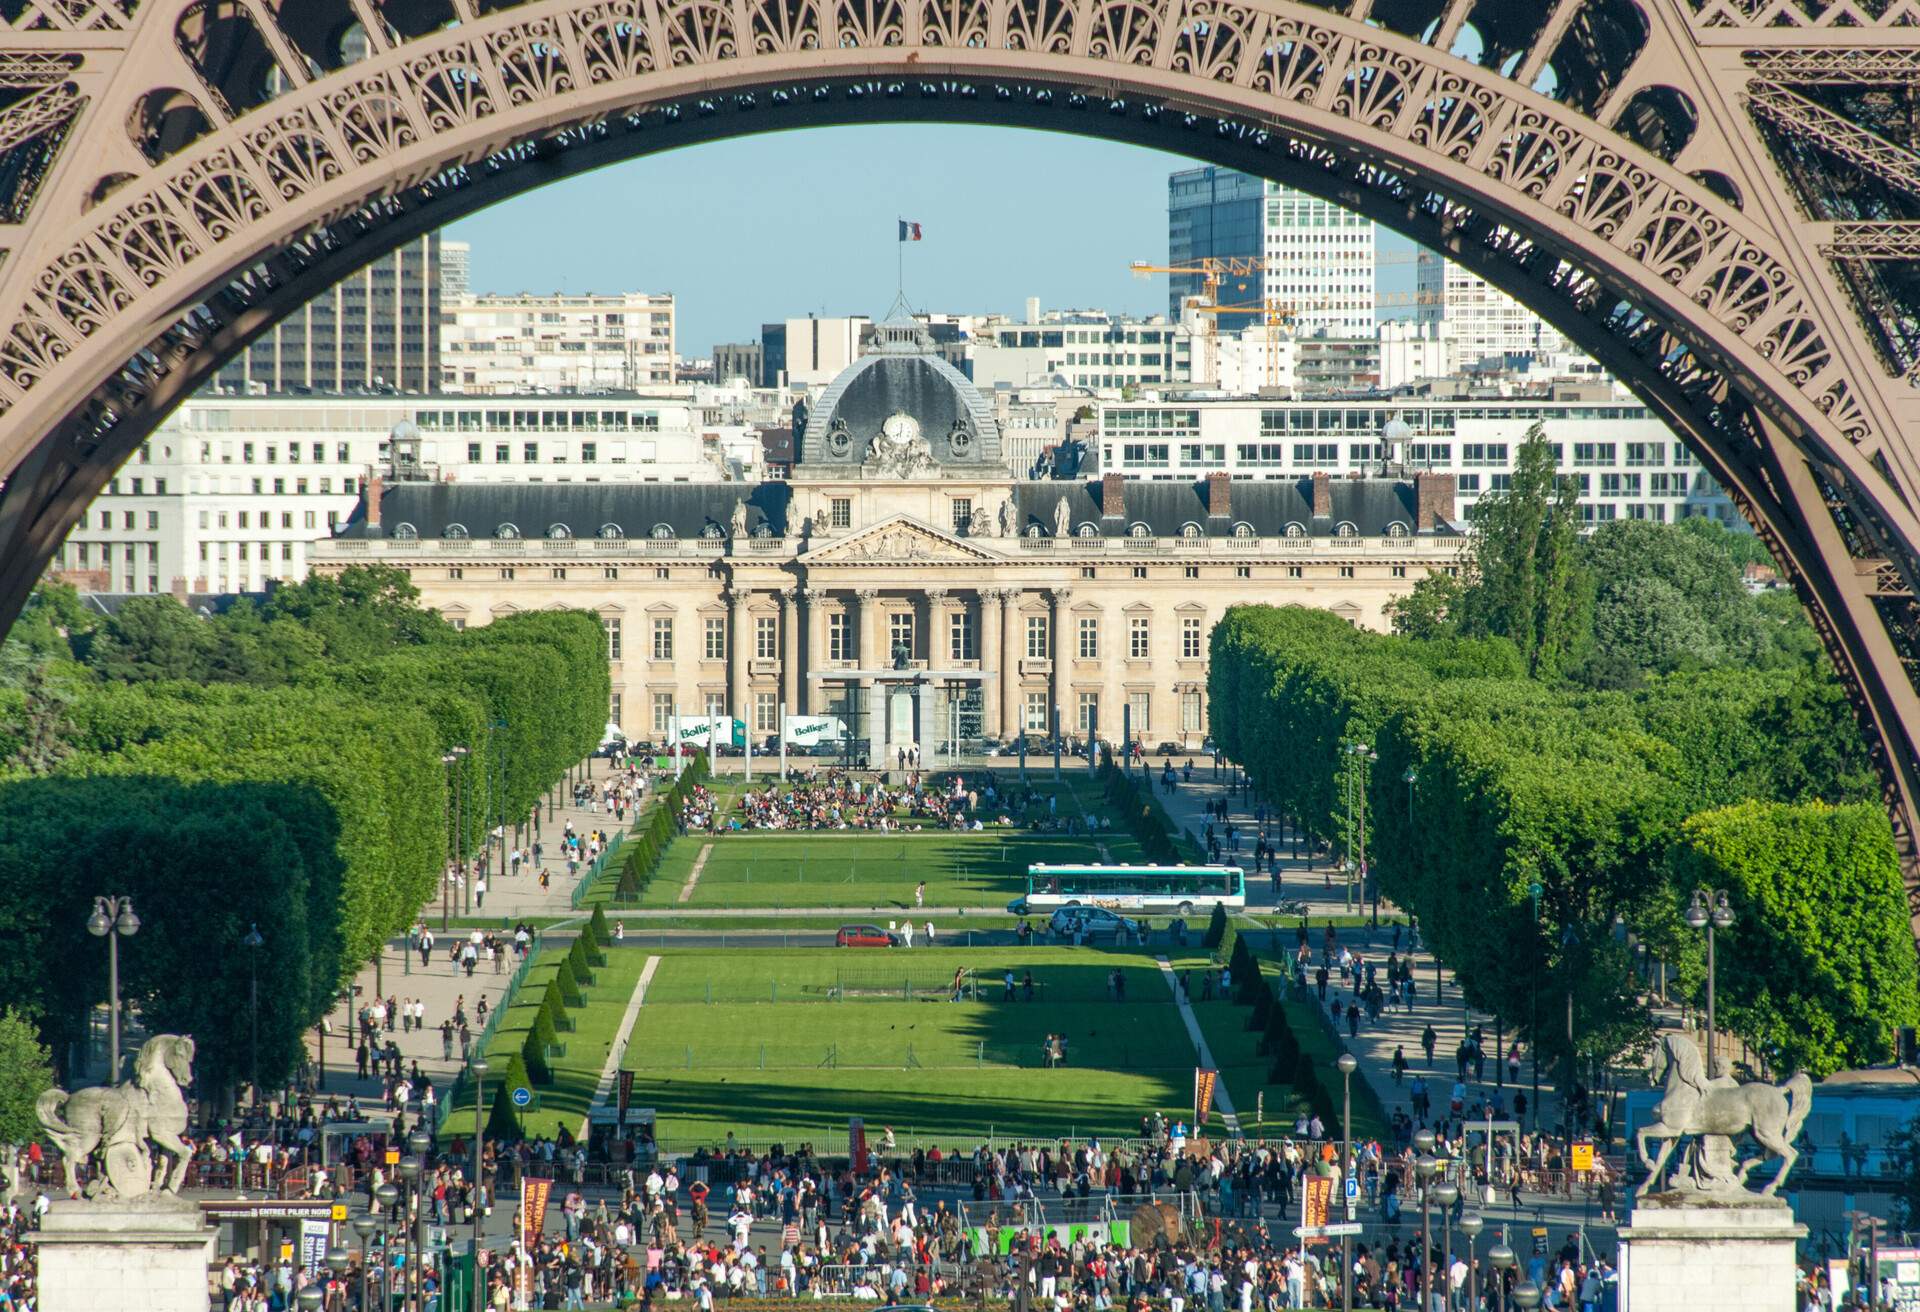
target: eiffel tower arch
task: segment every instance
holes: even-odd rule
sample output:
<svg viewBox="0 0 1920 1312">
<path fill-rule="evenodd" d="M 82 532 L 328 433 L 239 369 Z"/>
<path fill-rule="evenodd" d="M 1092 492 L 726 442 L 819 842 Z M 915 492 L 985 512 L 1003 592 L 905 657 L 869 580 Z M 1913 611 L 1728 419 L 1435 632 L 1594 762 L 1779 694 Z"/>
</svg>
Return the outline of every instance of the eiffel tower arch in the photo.
<svg viewBox="0 0 1920 1312">
<path fill-rule="evenodd" d="M 1336 201 L 1446 254 L 1526 303 L 1615 372 L 1686 439 L 1766 540 L 1813 615 L 1868 731 L 1920 909 L 1916 571 L 1920 568 L 1920 0 L 970 0 L 0 0 L 0 619 L 11 619 L 76 517 L 169 409 L 278 318 L 377 255 L 466 213 L 545 182 L 658 150 L 774 129 L 863 122 L 943 121 L 1038 127 L 1147 145 L 1260 174 Z"/>
</svg>

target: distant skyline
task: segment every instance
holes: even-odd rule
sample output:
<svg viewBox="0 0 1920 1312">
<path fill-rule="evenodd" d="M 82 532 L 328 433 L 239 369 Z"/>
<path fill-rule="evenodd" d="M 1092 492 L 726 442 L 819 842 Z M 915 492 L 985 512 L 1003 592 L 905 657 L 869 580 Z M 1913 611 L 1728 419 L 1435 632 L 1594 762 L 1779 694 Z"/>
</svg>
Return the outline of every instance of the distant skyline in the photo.
<svg viewBox="0 0 1920 1312">
<path fill-rule="evenodd" d="M 808 314 L 881 316 L 895 297 L 898 219 L 920 222 L 925 237 L 905 249 L 905 291 L 916 310 L 1021 315 L 1031 295 L 1046 309 L 1095 308 L 1141 315 L 1165 312 L 1165 278 L 1137 279 L 1126 267 L 1136 260 L 1164 262 L 1167 252 L 1167 175 L 1195 162 L 1163 152 L 1032 130 L 936 125 L 825 128 L 772 134 L 676 150 L 553 184 L 451 225 L 443 235 L 471 243 L 474 292 L 674 292 L 679 352 L 686 357 L 706 357 L 715 343 L 757 340 L 761 324 Z M 1411 269 L 1403 264 L 1382 287 L 1412 286 Z M 1406 241 L 1383 233 L 1383 247 L 1406 247 Z"/>
</svg>

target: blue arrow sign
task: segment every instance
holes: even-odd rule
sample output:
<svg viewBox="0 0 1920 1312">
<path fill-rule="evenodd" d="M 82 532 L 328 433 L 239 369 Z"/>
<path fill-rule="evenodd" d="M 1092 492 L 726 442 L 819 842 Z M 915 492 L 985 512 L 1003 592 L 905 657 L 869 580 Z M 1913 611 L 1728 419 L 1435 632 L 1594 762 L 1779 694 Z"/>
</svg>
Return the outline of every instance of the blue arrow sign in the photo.
<svg viewBox="0 0 1920 1312">
<path fill-rule="evenodd" d="M 531 1090 L 523 1086 L 512 1089 L 511 1097 L 512 1101 L 516 1107 L 525 1108 L 531 1104 L 532 1100 Z"/>
</svg>

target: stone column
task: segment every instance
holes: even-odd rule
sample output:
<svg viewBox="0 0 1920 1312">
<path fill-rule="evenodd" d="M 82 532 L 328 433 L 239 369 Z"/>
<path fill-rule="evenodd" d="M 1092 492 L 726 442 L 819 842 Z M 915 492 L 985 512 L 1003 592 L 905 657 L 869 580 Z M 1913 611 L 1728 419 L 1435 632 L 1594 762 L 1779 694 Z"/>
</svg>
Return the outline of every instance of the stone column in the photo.
<svg viewBox="0 0 1920 1312">
<path fill-rule="evenodd" d="M 1025 643 L 1024 624 L 1019 608 L 1022 591 L 1015 588 L 1004 588 L 997 591 L 997 600 L 1001 615 L 999 660 L 1000 665 L 997 697 L 1000 705 L 1001 733 L 1012 736 L 1025 732 L 1021 720 L 1021 685 L 1019 671 Z"/>
<path fill-rule="evenodd" d="M 855 589 L 854 594 L 858 604 L 858 637 L 859 667 L 865 669 L 877 669 L 883 664 L 878 633 L 877 589 L 871 588 Z"/>
<path fill-rule="evenodd" d="M 788 713 L 797 713 L 800 708 L 801 667 L 799 615 L 795 588 L 786 588 L 779 591 L 782 652 L 782 696 Z"/>
<path fill-rule="evenodd" d="M 925 591 L 926 613 L 926 664 L 928 669 L 944 668 L 949 664 L 946 633 L 949 592 L 943 588 L 930 588 Z"/>
<path fill-rule="evenodd" d="M 828 669 L 828 643 L 826 601 L 827 594 L 824 589 L 806 588 L 804 592 L 808 627 L 805 654 L 805 675 L 800 684 L 807 714 L 821 714 L 825 712 L 826 692 L 818 677 Z"/>
<path fill-rule="evenodd" d="M 751 733 L 751 717 L 748 705 L 749 661 L 752 648 L 749 627 L 748 605 L 750 593 L 735 587 L 728 594 L 729 609 L 728 632 L 730 659 L 729 678 L 729 714 L 745 723 Z"/>
<path fill-rule="evenodd" d="M 979 668 L 984 674 L 998 672 L 997 680 L 982 679 L 982 731 L 985 736 L 996 737 L 1012 732 L 1011 726 L 1003 729 L 1003 690 L 1013 676 L 1003 659 L 1002 642 L 1003 616 L 1001 601 L 1005 589 L 985 588 L 978 592 L 979 631 L 976 635 Z"/>
<path fill-rule="evenodd" d="M 1069 703 L 1071 666 L 1075 637 L 1071 632 L 1072 616 L 1068 608 L 1072 591 L 1070 587 L 1051 588 L 1053 633 L 1052 686 L 1052 704 L 1059 709 L 1061 723 L 1060 732 L 1063 738 L 1078 733 L 1077 708 Z"/>
</svg>

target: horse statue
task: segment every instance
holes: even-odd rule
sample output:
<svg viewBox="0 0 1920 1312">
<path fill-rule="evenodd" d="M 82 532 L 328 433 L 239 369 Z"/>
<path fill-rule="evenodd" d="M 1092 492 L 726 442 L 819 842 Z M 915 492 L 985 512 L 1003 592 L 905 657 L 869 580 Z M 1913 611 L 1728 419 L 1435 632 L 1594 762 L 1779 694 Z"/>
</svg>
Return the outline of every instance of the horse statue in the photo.
<svg viewBox="0 0 1920 1312">
<path fill-rule="evenodd" d="M 1810 1109 L 1812 1084 L 1805 1072 L 1795 1074 L 1783 1085 L 1738 1082 L 1730 1077 L 1708 1078 L 1698 1046 L 1684 1034 L 1669 1032 L 1661 1038 L 1654 1062 L 1654 1080 L 1665 1082 L 1655 1121 L 1638 1129 L 1635 1149 L 1650 1174 L 1636 1195 L 1643 1198 L 1659 1190 L 1662 1175 L 1680 1139 L 1691 1134 L 1695 1140 L 1684 1165 L 1676 1169 L 1670 1187 L 1680 1191 L 1722 1196 L 1747 1194 L 1747 1176 L 1770 1156 L 1780 1158 L 1781 1166 L 1758 1196 L 1773 1197 L 1799 1156 L 1793 1144 Z M 1738 1161 L 1733 1142 L 1750 1132 L 1767 1153 Z M 1657 1159 L 1648 1157 L 1648 1139 L 1663 1140 Z"/>
<path fill-rule="evenodd" d="M 63 1183 L 70 1197 L 79 1197 L 74 1180 L 74 1164 L 89 1160 L 98 1149 L 104 1159 L 104 1174 L 87 1186 L 88 1197 L 140 1198 L 154 1191 L 175 1195 L 183 1187 L 192 1150 L 183 1140 L 188 1118 L 184 1088 L 191 1083 L 195 1041 L 185 1036 L 158 1035 L 144 1043 L 135 1061 L 133 1078 L 118 1085 L 89 1088 L 72 1093 L 55 1088 L 43 1092 L 35 1103 L 39 1121 L 63 1155 Z M 156 1173 L 149 1151 L 149 1141 L 171 1160 Z"/>
</svg>

